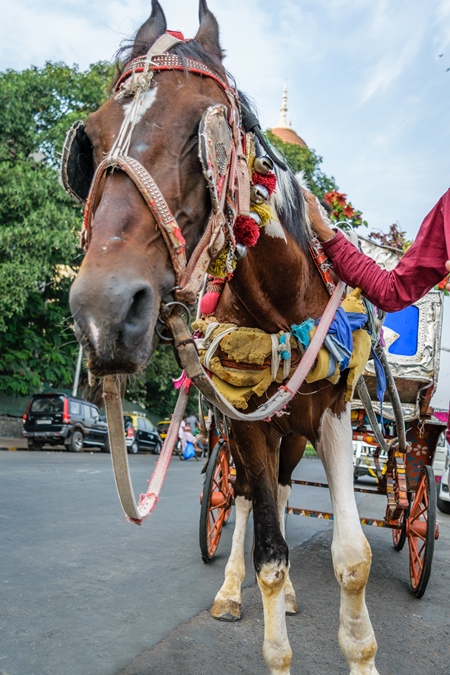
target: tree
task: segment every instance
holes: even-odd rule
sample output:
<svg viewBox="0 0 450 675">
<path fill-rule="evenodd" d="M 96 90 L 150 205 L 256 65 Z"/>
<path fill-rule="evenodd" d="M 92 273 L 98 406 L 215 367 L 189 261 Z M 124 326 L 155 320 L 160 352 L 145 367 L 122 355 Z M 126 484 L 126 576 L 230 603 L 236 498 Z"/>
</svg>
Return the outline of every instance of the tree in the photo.
<svg viewBox="0 0 450 675">
<path fill-rule="evenodd" d="M 111 64 L 97 63 L 85 72 L 60 64 L 47 63 L 42 69 L 32 68 L 19 72 L 10 70 L 0 74 L 0 388 L 4 393 L 27 395 L 45 386 L 66 387 L 71 386 L 77 349 L 70 325 L 68 290 L 80 260 L 80 254 L 77 245 L 82 213 L 81 207 L 65 194 L 58 181 L 58 154 L 62 148 L 66 131 L 74 120 L 85 117 L 102 104 L 112 73 Z"/>
<path fill-rule="evenodd" d="M 283 142 L 269 130 L 264 133 L 270 142 L 286 159 L 289 166 L 294 173 L 303 172 L 312 192 L 320 199 L 324 198 L 325 194 L 337 189 L 335 178 L 326 176 L 322 171 L 320 167 L 323 160 L 315 151 L 308 148 L 294 144 Z"/>
<path fill-rule="evenodd" d="M 60 63 L 48 63 L 41 69 L 33 67 L 20 72 L 10 70 L 0 74 L 0 391 L 9 394 L 26 396 L 42 389 L 45 385 L 55 388 L 68 388 L 72 386 L 78 346 L 74 336 L 68 301 L 68 292 L 82 257 L 77 241 L 82 219 L 82 208 L 64 192 L 58 180 L 59 157 L 68 128 L 78 119 L 85 120 L 89 113 L 98 109 L 107 97 L 116 66 L 101 62 L 93 65 L 86 71 Z M 181 373 L 170 349 L 159 349 L 145 374 L 129 379 L 127 397 L 162 415 L 167 415 L 173 410 L 176 394 L 171 381 Z M 96 388 L 86 389 L 94 398 L 98 393 Z"/>
</svg>

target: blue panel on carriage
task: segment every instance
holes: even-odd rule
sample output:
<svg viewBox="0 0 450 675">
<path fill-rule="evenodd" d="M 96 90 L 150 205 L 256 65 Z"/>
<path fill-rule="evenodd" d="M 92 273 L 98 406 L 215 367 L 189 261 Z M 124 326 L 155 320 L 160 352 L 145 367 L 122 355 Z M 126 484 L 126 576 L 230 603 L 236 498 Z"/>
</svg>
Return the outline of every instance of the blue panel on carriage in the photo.
<svg viewBox="0 0 450 675">
<path fill-rule="evenodd" d="M 419 309 L 413 305 L 400 311 L 392 313 L 388 313 L 384 325 L 399 334 L 400 337 L 388 348 L 388 353 L 405 356 L 413 356 L 417 353 L 418 345 L 419 315 Z"/>
</svg>

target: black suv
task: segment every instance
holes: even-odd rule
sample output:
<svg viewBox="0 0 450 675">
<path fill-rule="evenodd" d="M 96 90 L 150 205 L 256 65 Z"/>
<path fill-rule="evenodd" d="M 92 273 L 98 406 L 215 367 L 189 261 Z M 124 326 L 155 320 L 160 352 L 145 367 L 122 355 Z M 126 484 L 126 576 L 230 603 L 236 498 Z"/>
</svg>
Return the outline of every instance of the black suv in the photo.
<svg viewBox="0 0 450 675">
<path fill-rule="evenodd" d="M 28 405 L 27 411 L 23 417 L 23 436 L 28 439 L 28 450 L 41 450 L 44 444 L 57 445 L 66 445 L 71 451 L 78 452 L 85 446 L 96 446 L 107 452 L 109 451 L 108 430 L 106 422 L 101 419 L 99 409 L 94 405 L 82 399 L 65 394 L 55 393 L 34 395 Z"/>
</svg>

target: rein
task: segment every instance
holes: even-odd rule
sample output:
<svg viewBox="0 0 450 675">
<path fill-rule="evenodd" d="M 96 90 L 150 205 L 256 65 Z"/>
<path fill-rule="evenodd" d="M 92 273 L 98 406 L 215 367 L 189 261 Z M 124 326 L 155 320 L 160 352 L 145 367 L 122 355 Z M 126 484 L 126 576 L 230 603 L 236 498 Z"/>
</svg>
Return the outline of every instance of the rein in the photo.
<svg viewBox="0 0 450 675">
<path fill-rule="evenodd" d="M 172 332 L 180 361 L 187 375 L 208 401 L 229 418 L 245 422 L 270 421 L 271 417 L 281 412 L 297 393 L 314 363 L 339 305 L 346 285 L 341 280 L 330 299 L 310 344 L 291 378 L 285 386 L 281 386 L 273 396 L 252 413 L 244 414 L 233 408 L 214 386 L 200 362 L 196 348 L 192 341 L 189 330 L 181 316 L 174 313 L 168 318 L 167 322 Z M 104 380 L 104 394 L 110 438 L 111 454 L 115 479 L 120 501 L 129 520 L 136 524 L 141 524 L 154 508 L 172 455 L 172 451 L 188 399 L 188 388 L 181 387 L 173 417 L 156 467 L 146 493 L 140 496 L 139 504 L 136 504 L 128 468 L 128 460 L 123 429 L 122 405 L 115 376 L 106 376 Z"/>
</svg>

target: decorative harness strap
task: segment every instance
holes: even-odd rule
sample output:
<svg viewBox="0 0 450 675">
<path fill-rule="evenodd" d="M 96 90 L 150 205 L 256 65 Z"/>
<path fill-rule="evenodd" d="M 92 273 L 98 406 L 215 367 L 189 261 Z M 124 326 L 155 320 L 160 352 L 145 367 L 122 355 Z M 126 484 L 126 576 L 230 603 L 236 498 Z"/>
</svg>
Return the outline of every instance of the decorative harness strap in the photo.
<svg viewBox="0 0 450 675">
<path fill-rule="evenodd" d="M 330 271 L 332 268 L 331 262 L 324 251 L 322 246 L 318 238 L 314 236 L 309 246 L 310 254 L 321 276 L 327 290 L 331 297 L 336 287 L 336 285 L 333 279 Z"/>
</svg>

